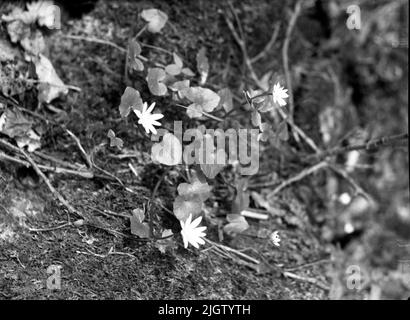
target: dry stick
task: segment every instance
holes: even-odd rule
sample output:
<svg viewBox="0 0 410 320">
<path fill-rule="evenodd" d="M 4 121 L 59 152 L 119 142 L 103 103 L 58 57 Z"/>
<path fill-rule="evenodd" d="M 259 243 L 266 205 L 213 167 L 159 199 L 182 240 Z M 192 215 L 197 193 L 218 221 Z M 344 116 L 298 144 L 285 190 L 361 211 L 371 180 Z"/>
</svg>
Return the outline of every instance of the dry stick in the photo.
<svg viewBox="0 0 410 320">
<path fill-rule="evenodd" d="M 355 195 L 361 195 L 367 199 L 370 203 L 374 203 L 375 202 L 373 198 L 361 187 L 356 182 L 344 169 L 330 164 L 329 167 L 331 169 L 338 174 L 348 182 L 355 190 Z"/>
<path fill-rule="evenodd" d="M 330 288 L 322 283 L 318 280 L 314 278 L 301 276 L 290 272 L 285 271 L 283 274 L 286 277 L 302 281 L 308 282 L 317 286 L 322 289 L 329 292 Z"/>
<path fill-rule="evenodd" d="M 28 230 L 31 232 L 47 232 L 56 230 L 64 228 L 73 225 L 70 223 L 66 223 L 61 225 L 53 227 L 41 229 L 29 228 Z"/>
<path fill-rule="evenodd" d="M 62 35 L 62 37 L 75 40 L 81 40 L 91 42 L 108 45 L 113 47 L 117 49 L 122 52 L 126 53 L 127 51 L 125 48 L 121 47 L 114 43 L 107 40 L 98 39 L 98 38 L 89 37 L 70 35 Z"/>
<path fill-rule="evenodd" d="M 263 85 L 256 74 L 255 70 L 254 70 L 251 62 L 248 55 L 245 42 L 243 38 L 242 40 L 236 31 L 232 23 L 227 16 L 228 15 L 224 15 L 225 20 L 234 38 L 241 50 L 245 64 L 247 67 L 249 71 L 251 77 L 254 82 L 262 89 Z"/>
<path fill-rule="evenodd" d="M 404 140 L 408 140 L 408 133 L 401 133 L 403 134 L 394 135 L 371 140 L 364 144 L 352 145 L 348 145 L 350 146 L 336 148 L 325 151 L 315 156 L 321 159 L 332 156 L 345 153 L 350 151 L 359 150 L 364 150 L 368 151 L 371 150 L 376 149 L 382 146 L 388 146 L 398 141 Z"/>
<path fill-rule="evenodd" d="M 91 161 L 90 157 L 86 152 L 81 144 L 80 140 L 68 129 L 65 129 L 66 132 L 70 135 L 77 145 L 87 164 L 90 169 L 94 168 L 93 167 L 93 163 Z"/>
<path fill-rule="evenodd" d="M 221 251 L 225 253 L 224 251 L 229 252 L 235 254 L 240 257 L 246 260 L 251 262 L 256 265 L 260 264 L 260 261 L 235 249 L 229 247 L 221 244 L 216 243 L 208 239 L 204 238 L 205 241 L 209 244 L 216 248 L 220 249 Z"/>
<path fill-rule="evenodd" d="M 21 148 L 18 149 L 21 153 L 27 160 L 31 164 L 33 168 L 40 177 L 41 177 L 55 197 L 60 201 L 60 203 L 64 205 L 71 214 L 75 214 L 81 217 L 82 217 L 82 215 L 64 199 L 64 197 L 54 188 L 49 180 L 40 169 L 31 157 Z"/>
<path fill-rule="evenodd" d="M 25 79 L 24 81 L 31 83 L 33 83 L 46 84 L 54 87 L 65 88 L 69 89 L 73 91 L 79 92 L 83 91 L 79 87 L 71 85 L 60 85 L 44 81 L 42 81 L 34 79 Z"/>
<path fill-rule="evenodd" d="M 295 176 L 282 182 L 271 192 L 267 195 L 268 199 L 272 197 L 278 193 L 283 189 L 296 182 L 301 180 L 306 177 L 319 170 L 328 166 L 328 164 L 326 161 L 322 161 L 311 167 L 305 169 Z M 273 186 L 277 183 L 267 183 L 263 184 L 257 184 L 249 186 L 249 188 L 252 188 L 269 187 Z"/>
<path fill-rule="evenodd" d="M 250 60 L 251 63 L 254 63 L 265 57 L 269 52 L 272 47 L 276 41 L 279 33 L 280 27 L 280 22 L 277 22 L 274 27 L 274 29 L 271 37 L 269 41 L 266 45 L 264 49 L 258 54 L 252 58 Z"/>
<path fill-rule="evenodd" d="M 60 203 L 64 205 L 70 213 L 75 214 L 81 217 L 83 216 L 63 198 L 64 197 L 54 188 L 49 180 L 44 174 L 39 167 L 34 161 L 22 148 L 18 148 L 12 145 L 5 141 L 1 140 L 0 139 L 0 143 L 13 150 L 16 151 L 20 152 L 27 160 L 31 165 L 38 175 L 41 177 L 55 197 L 56 198 L 60 201 Z"/>
<path fill-rule="evenodd" d="M 289 67 L 289 61 L 288 54 L 291 35 L 299 15 L 301 11 L 302 5 L 302 1 L 298 0 L 296 4 L 288 26 L 282 50 L 282 58 L 283 60 L 285 77 L 289 94 L 289 104 L 290 122 L 293 123 L 294 121 L 294 99 L 293 94 L 291 77 Z"/>
<path fill-rule="evenodd" d="M 201 110 L 202 111 L 198 111 L 201 113 L 205 116 L 211 119 L 215 120 L 219 122 L 223 122 L 226 121 L 220 118 L 210 114 Z M 185 109 L 188 110 L 189 108 L 180 104 L 176 104 L 178 103 L 174 104 L 177 106 Z"/>
<path fill-rule="evenodd" d="M 88 171 L 72 170 L 58 167 L 54 167 L 42 165 L 38 164 L 38 167 L 42 170 L 57 173 L 67 174 L 79 176 L 81 177 L 90 179 L 94 177 L 93 173 Z M 26 161 L 8 155 L 0 151 L 0 158 L 13 162 L 23 165 L 26 167 L 30 167 L 30 163 Z"/>
<path fill-rule="evenodd" d="M 52 156 L 44 153 L 40 151 L 34 151 L 34 154 L 39 157 L 52 162 L 65 166 L 74 170 L 81 170 L 81 167 L 78 166 L 62 160 Z"/>
</svg>

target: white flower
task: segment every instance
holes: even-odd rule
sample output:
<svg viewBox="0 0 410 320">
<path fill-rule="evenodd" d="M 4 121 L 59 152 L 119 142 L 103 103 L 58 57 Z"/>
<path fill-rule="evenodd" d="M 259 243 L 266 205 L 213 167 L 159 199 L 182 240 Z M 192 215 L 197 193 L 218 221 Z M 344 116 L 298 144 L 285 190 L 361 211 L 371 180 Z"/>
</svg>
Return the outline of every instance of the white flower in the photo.
<svg viewBox="0 0 410 320">
<path fill-rule="evenodd" d="M 284 99 L 289 97 L 289 95 L 287 93 L 288 90 L 283 87 L 278 83 L 276 83 L 273 88 L 272 95 L 274 103 L 280 104 L 278 105 L 281 106 L 281 107 L 286 105 L 287 104 L 285 100 Z"/>
<path fill-rule="evenodd" d="M 181 231 L 182 238 L 183 236 L 184 247 L 187 248 L 189 243 L 196 248 L 200 248 L 198 244 L 205 244 L 205 240 L 201 239 L 207 235 L 203 232 L 206 230 L 206 227 L 198 227 L 203 217 L 199 217 L 193 221 L 192 220 L 192 215 L 191 213 L 185 222 L 180 221 L 182 230 Z"/>
<path fill-rule="evenodd" d="M 134 112 L 137 116 L 139 118 L 138 123 L 142 125 L 147 133 L 152 132 L 153 134 L 157 134 L 157 132 L 154 126 L 161 126 L 161 122 L 155 121 L 163 118 L 163 114 L 151 114 L 155 106 L 155 102 L 151 104 L 149 108 L 146 106 L 148 106 L 146 102 L 143 103 L 143 108 L 142 112 L 138 110 L 133 110 Z"/>
<path fill-rule="evenodd" d="M 280 245 L 279 243 L 281 240 L 279 236 L 278 231 L 274 231 L 270 236 L 270 239 L 275 246 L 279 247 Z"/>
</svg>

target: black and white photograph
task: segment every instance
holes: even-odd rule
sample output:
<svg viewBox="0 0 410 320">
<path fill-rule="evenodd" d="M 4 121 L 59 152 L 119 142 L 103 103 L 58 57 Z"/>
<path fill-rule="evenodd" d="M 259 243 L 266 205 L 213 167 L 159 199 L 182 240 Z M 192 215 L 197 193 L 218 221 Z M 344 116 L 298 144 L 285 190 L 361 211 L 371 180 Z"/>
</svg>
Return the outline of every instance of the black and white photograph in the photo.
<svg viewBox="0 0 410 320">
<path fill-rule="evenodd" d="M 59 0 L 0 1 L 0 301 L 0 305 L 11 300 L 131 300 L 151 314 L 152 319 L 216 318 L 261 319 L 262 303 L 287 300 L 410 300 L 410 215 L 408 129 L 408 48 L 409 2 L 405 0 Z"/>
</svg>

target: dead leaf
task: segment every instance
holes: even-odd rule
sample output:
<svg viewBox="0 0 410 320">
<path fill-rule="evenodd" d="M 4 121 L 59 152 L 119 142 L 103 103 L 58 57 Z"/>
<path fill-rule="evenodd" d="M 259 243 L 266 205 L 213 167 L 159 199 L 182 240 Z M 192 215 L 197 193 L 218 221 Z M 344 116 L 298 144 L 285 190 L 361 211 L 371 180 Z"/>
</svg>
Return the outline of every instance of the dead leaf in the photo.
<svg viewBox="0 0 410 320">
<path fill-rule="evenodd" d="M 32 126 L 32 122 L 26 119 L 20 110 L 12 108 L 7 108 L 0 117 L 0 132 L 12 138 L 23 136 L 27 135 L 30 130 L 31 130 Z"/>
<path fill-rule="evenodd" d="M 45 55 L 40 54 L 38 58 L 34 59 L 35 68 L 40 84 L 44 84 L 43 86 L 39 86 L 39 99 L 41 98 L 43 102 L 49 103 L 56 98 L 62 95 L 66 95 L 68 92 L 68 88 L 64 84 L 57 74 L 52 64 L 49 59 L 44 56 Z"/>
</svg>

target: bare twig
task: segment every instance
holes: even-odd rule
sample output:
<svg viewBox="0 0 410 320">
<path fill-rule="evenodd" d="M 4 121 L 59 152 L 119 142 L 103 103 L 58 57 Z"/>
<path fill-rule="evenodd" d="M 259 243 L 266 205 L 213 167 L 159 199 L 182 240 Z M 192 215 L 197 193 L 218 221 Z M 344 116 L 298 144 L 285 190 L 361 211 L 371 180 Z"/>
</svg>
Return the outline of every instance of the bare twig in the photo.
<svg viewBox="0 0 410 320">
<path fill-rule="evenodd" d="M 320 153 L 314 156 L 320 158 L 318 159 L 323 159 L 327 157 L 333 156 L 355 150 L 362 150 L 369 151 L 377 149 L 384 146 L 388 146 L 393 144 L 396 142 L 404 140 L 408 140 L 408 133 L 403 133 L 397 135 L 389 136 L 371 140 L 364 144 L 352 145 L 341 147 L 334 148 Z"/>
<path fill-rule="evenodd" d="M 31 164 L 33 168 L 40 177 L 41 177 L 55 197 L 59 200 L 59 202 L 65 206 L 70 213 L 75 214 L 82 217 L 82 215 L 73 207 L 67 201 L 58 191 L 54 188 L 49 180 L 44 174 L 34 161 L 23 149 L 19 148 L 19 149 L 21 153 L 27 160 Z"/>
<path fill-rule="evenodd" d="M 42 170 L 57 173 L 67 174 L 79 176 L 83 178 L 85 178 L 90 179 L 94 177 L 93 173 L 88 171 L 75 170 L 67 169 L 59 167 L 54 167 L 38 164 L 38 167 Z M 6 154 L 0 151 L 0 158 L 23 165 L 27 167 L 31 166 L 29 162 L 23 160 Z"/>
<path fill-rule="evenodd" d="M 236 31 L 232 23 L 229 18 L 225 14 L 224 16 L 225 20 L 235 40 L 240 48 L 241 49 L 245 65 L 247 66 L 249 72 L 252 79 L 258 87 L 264 90 L 266 89 L 262 83 L 259 79 L 252 65 L 250 58 L 249 58 L 246 46 L 245 39 L 241 38 L 237 32 Z"/>
<path fill-rule="evenodd" d="M 75 251 L 80 254 L 90 255 L 101 258 L 106 258 L 111 255 L 120 255 L 127 256 L 133 259 L 137 258 L 136 257 L 130 253 L 120 252 L 115 251 L 114 247 L 111 247 L 107 253 L 108 254 L 98 254 L 93 252 L 87 248 L 86 247 L 87 252 L 81 251 Z"/>
<path fill-rule="evenodd" d="M 70 223 L 66 223 L 61 225 L 53 227 L 41 229 L 29 228 L 28 230 L 31 232 L 47 232 L 56 230 L 64 228 L 73 225 Z"/>
<path fill-rule="evenodd" d="M 128 168 L 129 167 L 131 171 L 137 179 L 139 178 L 138 173 L 130 161 L 128 164 Z"/>
<path fill-rule="evenodd" d="M 72 138 L 75 142 L 88 166 L 91 170 L 93 167 L 93 163 L 92 163 L 89 155 L 87 154 L 80 141 L 76 136 L 76 135 L 69 130 L 70 129 L 65 129 L 65 130 Z"/>
<path fill-rule="evenodd" d="M 279 33 L 280 27 L 280 22 L 276 22 L 278 23 L 275 23 L 271 38 L 270 39 L 269 41 L 261 52 L 252 58 L 250 60 L 251 63 L 254 63 L 265 57 L 269 52 L 272 47 L 276 41 Z"/>
<path fill-rule="evenodd" d="M 81 170 L 82 168 L 77 165 L 71 164 L 70 162 L 64 161 L 48 154 L 46 154 L 43 152 L 36 150 L 38 151 L 34 151 L 34 154 L 39 157 L 44 159 L 58 164 L 74 170 Z"/>
<path fill-rule="evenodd" d="M 323 161 L 303 170 L 298 174 L 295 176 L 286 180 L 281 183 L 271 192 L 267 195 L 268 199 L 274 196 L 278 193 L 283 189 L 294 183 L 299 181 L 308 176 L 319 170 L 328 166 L 328 163 L 325 161 Z M 248 186 L 250 187 L 248 188 L 261 188 L 270 187 L 276 185 L 276 183 L 271 182 L 273 183 L 256 184 Z"/>
<path fill-rule="evenodd" d="M 201 110 L 197 110 L 205 116 L 211 119 L 215 120 L 219 122 L 224 122 L 224 120 L 220 118 L 208 113 Z M 177 103 L 174 105 L 185 109 L 188 110 L 189 108 L 183 105 Z"/>
<path fill-rule="evenodd" d="M 289 59 L 288 54 L 291 35 L 297 20 L 300 14 L 302 6 L 302 1 L 298 0 L 296 4 L 286 31 L 286 35 L 283 46 L 282 51 L 282 57 L 284 66 L 284 70 L 287 87 L 289 95 L 289 104 L 290 122 L 293 123 L 294 111 L 294 99 L 293 94 L 291 77 L 289 67 Z"/>
<path fill-rule="evenodd" d="M 54 87 L 65 88 L 69 89 L 73 91 L 80 92 L 82 91 L 81 88 L 77 87 L 78 86 L 69 85 L 63 84 L 65 85 L 60 85 L 53 83 L 42 81 L 34 79 L 25 79 L 24 81 L 31 83 L 33 83 L 46 84 Z"/>
<path fill-rule="evenodd" d="M 62 35 L 62 37 L 75 40 L 82 40 L 84 41 L 96 43 L 108 45 L 115 48 L 120 51 L 124 53 L 128 52 L 127 51 L 125 48 L 121 47 L 114 43 L 109 41 L 91 37 L 80 36 L 70 35 Z"/>
<path fill-rule="evenodd" d="M 260 264 L 260 261 L 235 249 L 232 248 L 221 244 L 216 243 L 208 239 L 204 238 L 205 241 L 209 244 L 215 248 L 217 248 L 218 251 L 229 257 L 230 256 L 226 254 L 229 253 L 231 253 L 238 256 L 248 262 L 250 262 L 256 265 Z"/>
<path fill-rule="evenodd" d="M 320 288 L 326 291 L 328 291 L 331 289 L 318 280 L 314 278 L 301 276 L 290 272 L 285 271 L 283 274 L 285 277 L 302 281 L 308 282 L 315 285 Z"/>
<path fill-rule="evenodd" d="M 352 177 L 342 168 L 338 167 L 335 165 L 330 164 L 329 167 L 331 169 L 343 178 L 353 187 L 355 191 L 355 195 L 360 195 L 366 198 L 370 203 L 374 203 L 375 202 L 372 196 L 369 195 Z"/>
</svg>

